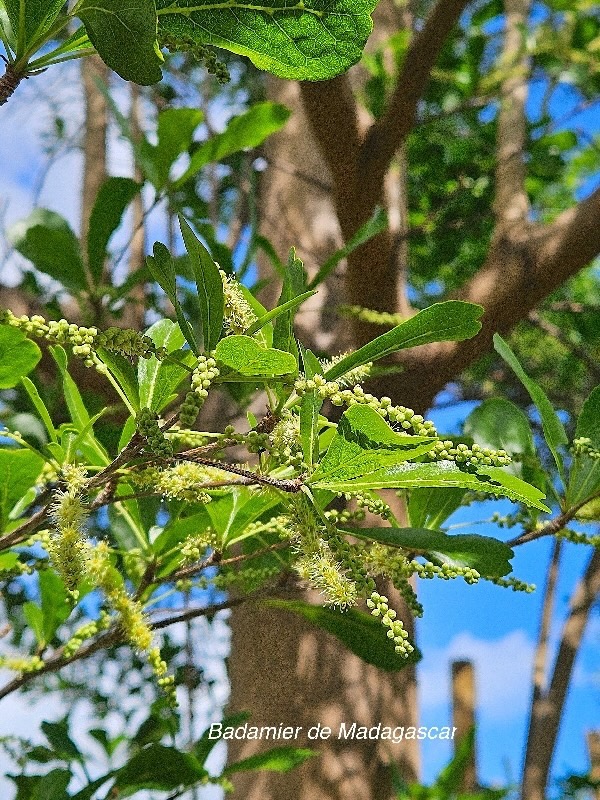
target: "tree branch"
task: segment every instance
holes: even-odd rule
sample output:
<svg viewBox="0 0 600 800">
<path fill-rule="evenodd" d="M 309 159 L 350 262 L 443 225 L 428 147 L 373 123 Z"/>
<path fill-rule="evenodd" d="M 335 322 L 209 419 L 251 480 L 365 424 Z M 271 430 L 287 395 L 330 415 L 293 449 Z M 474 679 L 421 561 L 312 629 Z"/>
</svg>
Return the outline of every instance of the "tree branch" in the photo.
<svg viewBox="0 0 600 800">
<path fill-rule="evenodd" d="M 509 229 L 516 225 L 525 227 L 529 214 L 529 203 L 525 187 L 525 169 L 524 156 L 527 138 L 525 108 L 529 67 L 526 51 L 526 26 L 531 4 L 531 0 L 505 0 L 505 27 L 503 51 L 500 60 L 500 67 L 506 74 L 502 87 L 497 127 L 496 191 L 494 209 L 498 225 Z"/>
<path fill-rule="evenodd" d="M 600 550 L 594 550 L 589 560 L 587 568 L 572 597 L 570 613 L 564 625 L 548 691 L 536 701 L 532 703 L 530 726 L 526 752 L 521 796 L 523 800 L 544 800 L 547 781 L 567 691 L 576 656 L 580 646 L 591 608 L 600 590 Z"/>
<path fill-rule="evenodd" d="M 373 124 L 361 146 L 357 180 L 365 197 L 365 203 L 372 207 L 379 201 L 385 174 L 395 153 L 415 125 L 418 102 L 422 97 L 430 77 L 431 71 L 444 44 L 463 11 L 468 4 L 468 0 L 437 0 L 422 29 L 414 35 L 409 47 L 393 93 L 383 116 Z"/>
</svg>

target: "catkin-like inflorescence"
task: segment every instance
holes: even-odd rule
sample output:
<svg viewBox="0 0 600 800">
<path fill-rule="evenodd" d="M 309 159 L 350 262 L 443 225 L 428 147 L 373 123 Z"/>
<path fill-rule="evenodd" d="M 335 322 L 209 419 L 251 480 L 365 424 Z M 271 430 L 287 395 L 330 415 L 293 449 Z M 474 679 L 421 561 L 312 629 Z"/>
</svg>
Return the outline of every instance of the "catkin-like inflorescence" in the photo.
<svg viewBox="0 0 600 800">
<path fill-rule="evenodd" d="M 211 385 L 220 373 L 215 360 L 212 356 L 200 355 L 197 360 L 197 364 L 192 374 L 191 385 L 191 390 L 187 393 L 179 412 L 179 420 L 181 425 L 190 429 L 195 423 L 198 415 L 208 395 L 208 391 Z"/>
<path fill-rule="evenodd" d="M 148 450 L 152 453 L 159 456 L 169 457 L 173 455 L 173 443 L 167 439 L 159 427 L 158 415 L 146 406 L 145 408 L 140 409 L 136 417 L 136 428 L 139 434 L 146 439 Z"/>
<path fill-rule="evenodd" d="M 86 472 L 84 468 L 74 465 L 65 465 L 62 470 L 62 476 L 66 489 L 57 489 L 54 493 L 50 513 L 54 528 L 46 542 L 46 548 L 51 562 L 63 580 L 68 590 L 74 593 L 86 573 L 90 550 L 90 546 L 84 532 L 84 525 L 88 513 L 82 498 L 86 482 Z"/>
<path fill-rule="evenodd" d="M 222 270 L 219 271 L 223 282 L 224 302 L 224 324 L 227 331 L 232 334 L 244 334 L 252 324 L 256 321 L 257 317 L 250 304 L 246 298 L 238 281 L 232 276 L 228 275 Z"/>
</svg>

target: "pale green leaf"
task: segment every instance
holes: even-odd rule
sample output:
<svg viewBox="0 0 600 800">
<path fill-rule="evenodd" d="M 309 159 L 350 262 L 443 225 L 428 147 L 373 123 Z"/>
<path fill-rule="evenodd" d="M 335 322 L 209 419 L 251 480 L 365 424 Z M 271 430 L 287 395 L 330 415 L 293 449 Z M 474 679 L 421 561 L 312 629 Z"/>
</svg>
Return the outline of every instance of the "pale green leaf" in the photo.
<svg viewBox="0 0 600 800">
<path fill-rule="evenodd" d="M 230 764 L 223 770 L 222 775 L 227 776 L 242 771 L 269 771 L 281 773 L 287 772 L 304 763 L 308 759 L 320 754 L 316 751 L 305 748 L 283 747 L 278 747 L 254 755 L 237 762 Z"/>
<path fill-rule="evenodd" d="M 271 348 L 262 347 L 256 340 L 247 336 L 234 335 L 221 339 L 216 348 L 216 359 L 220 364 L 229 368 L 240 375 L 248 377 L 255 376 L 276 376 L 291 375 L 297 373 L 297 362 L 292 354 Z"/>
<path fill-rule="evenodd" d="M 270 71 L 279 77 L 297 80 L 320 80 L 330 78 L 346 70 L 360 59 L 364 45 L 372 29 L 370 14 L 376 5 L 372 0 L 304 0 L 294 3 L 287 3 L 283 0 L 272 0 L 268 5 L 258 6 L 236 1 L 227 7 L 197 0 L 157 0 L 160 29 L 173 38 L 189 37 L 200 44 L 211 44 L 248 57 L 258 68 Z"/>
<path fill-rule="evenodd" d="M 6 525 L 9 512 L 19 500 L 35 483 L 42 469 L 44 461 L 40 456 L 28 449 L 2 448 L 0 452 L 0 530 L 4 530 Z"/>
<path fill-rule="evenodd" d="M 8 325 L 0 325 L 0 389 L 5 389 L 15 387 L 23 377 L 33 370 L 40 360 L 41 352 L 36 343 L 28 339 L 22 331 Z"/>
<path fill-rule="evenodd" d="M 183 366 L 151 356 L 147 359 L 139 359 L 138 367 L 139 401 L 141 407 L 147 407 L 154 411 L 159 412 L 163 409 L 181 382 L 190 373 Z M 183 335 L 178 325 L 167 319 L 158 321 L 146 331 L 146 335 L 150 337 L 157 348 L 165 348 L 169 354 L 180 350 L 185 342 Z M 184 362 L 189 361 L 191 366 L 194 360 L 190 351 L 180 354 Z"/>
</svg>

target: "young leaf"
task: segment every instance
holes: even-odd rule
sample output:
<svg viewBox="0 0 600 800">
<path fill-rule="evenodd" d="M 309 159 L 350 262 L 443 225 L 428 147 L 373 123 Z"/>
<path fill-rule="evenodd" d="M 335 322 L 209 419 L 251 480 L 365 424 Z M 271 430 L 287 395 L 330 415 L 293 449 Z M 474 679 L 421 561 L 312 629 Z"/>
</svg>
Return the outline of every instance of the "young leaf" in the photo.
<svg viewBox="0 0 600 800">
<path fill-rule="evenodd" d="M 192 328 L 184 315 L 181 305 L 177 297 L 176 276 L 174 260 L 166 246 L 159 242 L 155 242 L 153 249 L 153 256 L 147 256 L 146 265 L 152 277 L 161 287 L 174 307 L 178 323 L 182 333 L 194 353 L 198 355 L 199 349 Z"/>
<path fill-rule="evenodd" d="M 408 658 L 401 658 L 394 650 L 382 629 L 381 623 L 369 614 L 351 608 L 343 613 L 324 607 L 310 605 L 302 601 L 268 600 L 265 605 L 297 614 L 336 637 L 352 652 L 366 662 L 388 672 L 396 672 L 411 664 L 417 663 L 421 656 L 416 649 Z"/>
<path fill-rule="evenodd" d="M 567 444 L 568 440 L 565 430 L 549 400 L 541 387 L 526 374 L 516 357 L 505 341 L 496 333 L 494 339 L 494 346 L 499 355 L 503 358 L 515 373 L 529 394 L 540 414 L 545 439 L 557 466 L 559 474 L 564 483 L 565 477 L 563 460 L 558 450 L 558 446 Z"/>
<path fill-rule="evenodd" d="M 382 207 L 377 207 L 368 221 L 362 225 L 359 229 L 346 244 L 329 258 L 321 267 L 310 283 L 308 288 L 313 289 L 323 282 L 335 268 L 337 264 L 349 255 L 357 248 L 370 240 L 387 228 L 388 222 L 386 211 Z"/>
<path fill-rule="evenodd" d="M 103 348 L 98 348 L 97 354 L 103 362 L 108 368 L 111 374 L 120 386 L 132 407 L 135 411 L 139 411 L 140 407 L 138 380 L 134 365 L 127 359 L 118 353 L 106 350 Z"/>
<path fill-rule="evenodd" d="M 541 491 L 499 468 L 487 467 L 479 472 L 472 473 L 461 470 L 454 462 L 446 461 L 433 463 L 401 463 L 381 468 L 351 480 L 336 476 L 334 478 L 315 481 L 313 485 L 317 488 L 324 488 L 336 491 L 359 491 L 367 489 L 394 488 L 459 487 L 510 499 L 549 513 L 551 512 L 540 500 L 545 496 Z"/>
<path fill-rule="evenodd" d="M 299 413 L 300 419 L 300 435 L 305 462 L 310 466 L 318 459 L 319 451 L 319 413 L 323 402 L 315 389 L 305 393 L 301 400 Z M 323 375 L 323 369 L 318 359 L 310 350 L 302 348 L 302 355 L 304 367 L 304 373 L 307 380 L 313 379 L 316 374 Z"/>
<path fill-rule="evenodd" d="M 29 340 L 21 330 L 10 326 L 0 324 L 0 389 L 11 388 L 17 385 L 21 379 L 35 368 L 41 357 L 41 351 L 35 342 Z"/>
<path fill-rule="evenodd" d="M 23 31 L 22 40 L 24 46 L 32 44 L 43 36 L 57 18 L 64 5 L 64 0 L 48 0 L 42 3 L 37 0 L 6 0 L 3 4 L 6 9 L 12 29 L 15 33 L 21 29 L 20 15 L 21 7 L 23 11 Z"/>
<path fill-rule="evenodd" d="M 294 317 L 289 313 L 294 310 L 317 292 L 309 291 L 297 296 L 278 306 L 258 319 L 244 332 L 250 336 L 258 331 L 268 323 L 288 315 Z M 288 349 L 291 345 L 290 342 L 294 340 L 293 336 L 288 341 Z M 293 353 L 293 350 L 288 350 Z"/>
<path fill-rule="evenodd" d="M 27 449 L 3 448 L 0 452 L 0 532 L 5 529 L 9 512 L 18 501 L 35 483 L 43 467 L 44 461 L 39 455 Z"/>
<path fill-rule="evenodd" d="M 434 342 L 451 341 L 461 341 L 475 336 L 481 328 L 479 318 L 483 312 L 483 308 L 477 305 L 460 301 L 447 301 L 434 304 L 418 313 L 410 319 L 378 337 L 366 345 L 342 359 L 327 370 L 325 376 L 328 381 L 332 381 L 354 368 L 389 355 L 399 350 Z"/>
<path fill-rule="evenodd" d="M 200 323 L 204 350 L 208 352 L 214 349 L 221 335 L 223 326 L 224 304 L 223 283 L 217 266 L 204 246 L 196 236 L 185 219 L 180 215 L 179 222 L 184 242 L 192 267 L 196 283 L 198 299 L 200 304 Z"/>
<path fill-rule="evenodd" d="M 268 511 L 272 511 L 281 502 L 279 497 L 273 492 L 258 492 L 239 485 L 223 496 L 214 500 L 206 506 L 211 524 L 223 543 L 230 546 L 246 537 L 244 533 L 247 526 Z M 185 519 L 180 521 L 185 524 Z"/>
<path fill-rule="evenodd" d="M 202 169 L 206 164 L 219 162 L 231 155 L 242 150 L 258 146 L 271 134 L 281 129 L 288 119 L 291 113 L 285 106 L 271 102 L 260 102 L 255 104 L 247 111 L 231 119 L 222 133 L 214 135 L 198 147 L 191 157 L 189 166 L 183 175 L 174 182 L 175 188 L 179 188 Z"/>
<path fill-rule="evenodd" d="M 247 336 L 235 335 L 226 337 L 219 342 L 216 348 L 216 358 L 219 363 L 233 370 L 240 375 L 248 377 L 255 376 L 275 376 L 292 375 L 297 372 L 297 362 L 292 354 L 275 349 L 262 347 L 257 341 Z"/>
<path fill-rule="evenodd" d="M 160 412 L 170 400 L 182 380 L 189 374 L 185 367 L 166 361 L 159 360 L 152 355 L 149 359 L 140 359 L 138 363 L 138 375 L 140 407 L 147 407 L 156 412 Z M 179 326 L 167 319 L 158 321 L 145 332 L 158 348 L 165 347 L 168 353 L 178 352 L 185 342 Z M 193 361 L 193 355 L 188 351 L 180 353 L 184 363 Z"/>
<path fill-rule="evenodd" d="M 129 178 L 121 177 L 109 177 L 97 194 L 90 218 L 87 242 L 88 265 L 94 282 L 98 284 L 102 279 L 103 270 L 107 255 L 107 248 L 110 238 L 120 224 L 126 208 L 141 189 L 140 184 Z"/>
<path fill-rule="evenodd" d="M 381 528 L 342 528 L 344 533 L 361 538 L 379 542 L 394 547 L 399 547 L 411 552 L 429 555 L 435 560 L 460 566 L 466 566 L 476 569 L 481 575 L 498 577 L 509 573 L 512 568 L 509 561 L 514 555 L 512 550 L 506 544 L 495 538 L 477 535 L 449 535 L 439 530 L 411 528 Z"/>
<path fill-rule="evenodd" d="M 155 7 L 153 0 L 128 0 L 127 4 L 120 0 L 83 0 L 77 4 L 76 13 L 83 23 L 90 40 L 105 63 L 123 78 L 141 85 L 148 85 L 159 82 L 162 77 L 157 42 L 157 23 Z"/>
<path fill-rule="evenodd" d="M 278 316 L 274 326 L 273 343 L 276 348 L 290 352 L 297 358 L 298 352 L 293 328 L 294 314 L 289 304 L 294 301 L 299 301 L 301 297 L 307 299 L 311 296 L 306 290 L 307 277 L 302 261 L 296 257 L 295 248 L 291 248 L 289 254 L 287 265 L 284 271 L 282 289 L 278 304 L 278 309 L 286 309 L 286 313 Z M 249 333 L 254 332 L 250 328 Z"/>
<path fill-rule="evenodd" d="M 7 235 L 9 240 L 16 250 L 33 263 L 35 268 L 58 281 L 67 289 L 73 292 L 80 292 L 86 288 L 85 272 L 78 239 L 65 219 L 55 212 L 44 209 L 36 209 L 27 218 L 16 223 L 10 228 Z"/>
<path fill-rule="evenodd" d="M 316 751 L 307 748 L 277 747 L 230 764 L 223 770 L 222 775 L 227 776 L 242 771 L 271 771 L 285 773 L 304 763 L 307 759 L 319 755 Z"/>
<path fill-rule="evenodd" d="M 342 416 L 338 424 L 337 432 L 324 457 L 311 477 L 310 484 L 318 488 L 333 488 L 333 484 L 340 486 L 352 479 L 366 479 L 386 465 L 399 464 L 423 454 L 430 450 L 434 442 L 431 438 L 406 435 L 393 431 L 390 427 L 375 410 L 365 405 L 355 405 L 348 409 Z"/>
<path fill-rule="evenodd" d="M 376 4 L 372 0 L 336 0 L 334 6 L 321 0 L 313 0 L 289 4 L 282 0 L 270 3 L 268 12 L 241 2 L 235 2 L 225 8 L 221 5 L 215 10 L 210 3 L 199 5 L 196 0 L 158 0 L 157 6 L 160 28 L 173 37 L 188 37 L 201 44 L 208 42 L 249 58 L 256 67 L 269 71 L 279 77 L 295 80 L 320 80 L 330 78 L 346 70 L 360 59 L 365 42 L 372 29 L 370 14 Z"/>
</svg>

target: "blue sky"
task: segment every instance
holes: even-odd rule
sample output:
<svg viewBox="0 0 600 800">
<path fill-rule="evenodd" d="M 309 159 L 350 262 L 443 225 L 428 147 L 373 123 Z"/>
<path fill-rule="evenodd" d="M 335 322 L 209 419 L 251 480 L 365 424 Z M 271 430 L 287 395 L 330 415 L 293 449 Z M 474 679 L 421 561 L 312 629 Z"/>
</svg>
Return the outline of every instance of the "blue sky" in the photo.
<svg viewBox="0 0 600 800">
<path fill-rule="evenodd" d="M 421 724 L 451 724 L 448 704 L 450 663 L 454 658 L 470 658 L 475 661 L 478 690 L 478 761 L 482 781 L 503 783 L 518 777 L 529 701 L 528 690 L 549 542 L 540 541 L 518 550 L 514 563 L 517 576 L 540 587 L 534 595 L 517 594 L 488 584 L 468 587 L 461 582 L 422 581 L 419 591 L 426 611 L 418 626 L 418 643 L 425 656 L 420 666 Z M 2 110 L 2 130 L 0 134 L 0 206 L 5 224 L 25 216 L 32 208 L 32 188 L 37 182 L 45 160 L 40 147 L 40 134 L 49 126 L 49 109 L 41 102 L 42 89 L 34 79 L 24 82 L 13 99 Z M 600 621 L 597 614 L 591 622 L 577 663 L 555 759 L 554 774 L 560 776 L 571 770 L 583 771 L 588 767 L 583 732 L 600 723 Z M 78 227 L 81 156 L 72 152 L 57 160 L 46 174 L 37 204 L 57 210 Z M 61 717 L 62 709 L 45 698 L 43 707 L 28 709 L 23 699 L 13 698 L 4 702 L 0 719 L 0 735 L 15 728 L 29 734 L 37 719 Z M 80 125 L 75 102 L 78 92 L 76 64 L 50 70 L 43 78 L 45 92 L 49 85 L 55 102 L 68 109 L 67 127 L 75 133 Z M 564 555 L 555 616 L 556 626 L 564 617 L 568 595 L 588 554 L 584 549 L 568 544 Z M 422 749 L 424 779 L 430 782 L 451 754 L 444 742 L 427 742 Z M 472 406 L 463 405 L 430 414 L 441 432 L 454 433 Z M 110 147 L 110 166 L 112 174 L 130 174 L 131 160 L 126 147 L 114 138 Z M 600 120 L 589 110 L 576 121 L 589 132 L 600 130 Z M 479 518 L 480 507 L 459 511 L 452 522 L 470 522 Z M 573 99 L 567 91 L 556 98 L 553 113 L 562 114 Z M 150 241 L 164 235 L 157 217 L 151 226 Z M 477 533 L 494 535 L 498 532 L 491 525 L 474 527 Z M 504 512 L 510 504 L 498 502 L 497 509 Z M 10 282 L 12 269 L 7 266 L 5 276 Z M 486 505 L 485 516 L 490 516 L 493 510 Z"/>
</svg>

